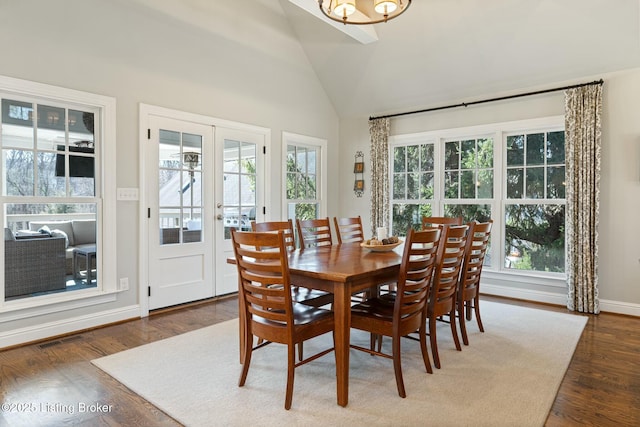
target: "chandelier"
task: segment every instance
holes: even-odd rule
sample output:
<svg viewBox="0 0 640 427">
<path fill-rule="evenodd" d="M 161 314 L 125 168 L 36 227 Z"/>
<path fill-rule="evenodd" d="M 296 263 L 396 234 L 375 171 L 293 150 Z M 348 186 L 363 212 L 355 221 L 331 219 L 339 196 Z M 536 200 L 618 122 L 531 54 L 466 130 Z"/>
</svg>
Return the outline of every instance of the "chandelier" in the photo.
<svg viewBox="0 0 640 427">
<path fill-rule="evenodd" d="M 368 19 L 358 20 L 350 18 L 357 11 L 356 6 L 356 0 L 318 0 L 319 6 L 322 13 L 331 20 L 345 24 L 362 25 L 376 24 L 388 21 L 397 17 L 406 11 L 411 4 L 411 0 L 366 0 L 373 4 L 373 10 L 381 16 L 377 19 L 368 17 L 363 14 L 358 14 Z M 366 1 L 360 0 L 362 2 Z"/>
</svg>

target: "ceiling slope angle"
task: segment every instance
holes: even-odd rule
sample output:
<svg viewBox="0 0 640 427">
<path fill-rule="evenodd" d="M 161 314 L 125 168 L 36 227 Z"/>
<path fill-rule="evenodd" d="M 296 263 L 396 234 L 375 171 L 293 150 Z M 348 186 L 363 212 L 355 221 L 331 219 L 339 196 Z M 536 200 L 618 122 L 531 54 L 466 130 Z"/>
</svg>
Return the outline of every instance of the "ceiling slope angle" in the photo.
<svg viewBox="0 0 640 427">
<path fill-rule="evenodd" d="M 378 41 L 377 33 L 372 25 L 346 25 L 327 19 L 320 10 L 317 0 L 289 0 L 289 2 L 295 5 L 331 26 L 351 37 L 362 44 L 368 44 Z M 357 10 L 354 14 L 354 18 L 364 20 L 369 18 L 361 12 Z"/>
</svg>

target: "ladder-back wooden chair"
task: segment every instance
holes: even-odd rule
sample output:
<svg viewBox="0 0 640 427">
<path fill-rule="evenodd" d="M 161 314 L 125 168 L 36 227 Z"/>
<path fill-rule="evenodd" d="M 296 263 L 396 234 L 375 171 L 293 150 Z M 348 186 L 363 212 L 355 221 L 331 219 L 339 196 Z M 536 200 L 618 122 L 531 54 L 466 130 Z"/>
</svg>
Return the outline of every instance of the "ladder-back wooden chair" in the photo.
<svg viewBox="0 0 640 427">
<path fill-rule="evenodd" d="M 300 249 L 324 246 L 333 244 L 329 218 L 323 218 L 304 220 L 297 219 L 296 223 L 300 245 Z"/>
<path fill-rule="evenodd" d="M 340 218 L 334 217 L 335 230 L 338 240 L 338 244 L 349 243 L 359 243 L 364 241 L 364 235 L 362 225 L 361 216 L 355 217 Z"/>
<path fill-rule="evenodd" d="M 331 311 L 296 303 L 292 299 L 292 295 L 288 262 L 288 254 L 283 231 L 274 232 L 242 232 L 232 229 L 232 240 L 241 287 L 242 315 L 245 334 L 243 364 L 239 382 L 240 387 L 245 385 L 253 351 L 272 343 L 279 343 L 287 346 L 287 382 L 284 409 L 291 409 L 294 381 L 295 368 L 333 351 L 333 346 L 297 363 L 295 359 L 295 345 L 309 339 L 334 331 L 334 317 Z M 254 337 L 258 337 L 264 341 L 254 348 Z"/>
<path fill-rule="evenodd" d="M 406 240 L 399 274 L 395 296 L 392 302 L 386 299 L 376 298 L 369 299 L 359 304 L 354 305 L 351 310 L 351 327 L 371 333 L 371 345 L 370 349 L 354 345 L 350 347 L 375 355 L 391 358 L 393 362 L 398 393 L 402 398 L 406 397 L 401 365 L 401 348 L 400 341 L 402 337 L 417 330 L 419 335 L 420 345 L 425 367 L 428 373 L 433 372 L 430 364 L 426 340 L 426 306 L 436 261 L 441 232 L 439 228 L 434 228 L 421 231 L 409 230 Z M 379 349 L 374 351 L 374 344 L 378 336 L 387 336 L 392 337 L 392 355 L 382 353 Z"/>
<path fill-rule="evenodd" d="M 437 265 L 435 271 L 427 309 L 428 331 L 434 363 L 437 368 L 441 367 L 438 351 L 436 331 L 436 320 L 443 316 L 448 315 L 453 338 L 457 350 L 461 350 L 460 344 L 456 328 L 455 316 L 456 308 L 456 299 L 461 268 L 465 253 L 468 228 L 467 224 L 462 226 L 449 226 L 444 228 L 439 247 Z"/>
<path fill-rule="evenodd" d="M 488 222 L 480 223 L 473 222 L 469 223 L 469 229 L 464 258 L 461 273 L 457 299 L 457 310 L 461 333 L 464 345 L 468 345 L 468 338 L 465 319 L 470 321 L 474 310 L 477 323 L 480 331 L 484 333 L 484 329 L 481 319 L 479 305 L 480 290 L 479 292 L 481 274 L 486 254 L 488 247 L 493 221 L 489 220 Z"/>
</svg>

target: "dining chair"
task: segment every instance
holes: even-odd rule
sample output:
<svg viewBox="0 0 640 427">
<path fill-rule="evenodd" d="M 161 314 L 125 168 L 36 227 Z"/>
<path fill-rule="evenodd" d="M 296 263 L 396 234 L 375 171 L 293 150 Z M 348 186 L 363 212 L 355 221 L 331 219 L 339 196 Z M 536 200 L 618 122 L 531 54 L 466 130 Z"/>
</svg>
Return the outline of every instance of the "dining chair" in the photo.
<svg viewBox="0 0 640 427">
<path fill-rule="evenodd" d="M 435 368 L 441 368 L 437 344 L 437 332 L 436 321 L 446 315 L 449 317 L 450 326 L 456 349 L 460 352 L 461 348 L 456 328 L 455 316 L 456 308 L 456 299 L 461 268 L 465 253 L 468 229 L 467 225 L 444 227 L 438 252 L 437 266 L 435 271 L 427 308 L 427 315 L 428 331 Z"/>
<path fill-rule="evenodd" d="M 300 245 L 300 249 L 329 245 L 333 244 L 329 217 L 323 218 L 303 220 L 297 219 L 296 223 Z"/>
<path fill-rule="evenodd" d="M 253 351 L 272 343 L 279 343 L 287 346 L 287 382 L 284 409 L 291 409 L 295 369 L 334 350 L 334 346 L 296 363 L 295 357 L 295 345 L 306 340 L 334 331 L 334 317 L 331 311 L 294 302 L 292 296 L 288 259 L 288 252 L 283 231 L 274 232 L 242 232 L 232 229 L 232 242 L 239 276 L 245 336 L 243 364 L 239 382 L 240 387 L 245 385 Z M 254 347 L 254 337 L 264 340 Z"/>
<path fill-rule="evenodd" d="M 459 226 L 463 224 L 463 218 L 461 217 L 426 216 L 422 216 L 422 228 L 426 228 L 435 225 Z"/>
<path fill-rule="evenodd" d="M 480 280 L 492 227 L 493 220 L 482 223 L 472 222 L 468 224 L 469 228 L 464 259 L 462 266 L 457 298 L 457 312 L 463 343 L 468 346 L 468 338 L 465 319 L 470 321 L 472 317 L 472 309 L 474 310 L 477 323 L 480 331 L 484 332 L 480 314 L 479 304 L 480 290 L 479 292 Z"/>
<path fill-rule="evenodd" d="M 293 221 L 290 219 L 286 221 L 276 221 L 258 222 L 252 221 L 251 225 L 254 232 L 273 232 L 281 230 L 284 232 L 286 249 L 291 252 L 295 250 L 295 243 L 293 227 Z M 333 294 L 317 290 L 313 290 L 303 287 L 293 286 L 293 299 L 297 302 L 318 307 L 333 303 Z"/>
<path fill-rule="evenodd" d="M 357 243 L 364 241 L 364 236 L 362 224 L 360 215 L 356 217 L 352 217 L 340 218 L 334 217 L 335 230 L 338 240 L 338 244 L 358 242 Z"/>
<path fill-rule="evenodd" d="M 372 298 L 351 307 L 351 327 L 371 333 L 370 349 L 352 344 L 352 348 L 375 355 L 393 359 L 396 382 L 398 393 L 402 398 L 406 397 L 401 364 L 401 348 L 400 341 L 403 336 L 417 330 L 419 334 L 420 346 L 425 367 L 428 373 L 433 373 L 427 349 L 426 334 L 426 306 L 436 261 L 441 232 L 439 228 L 433 228 L 420 231 L 410 229 L 407 235 L 398 278 L 397 288 L 393 302 L 380 298 Z M 392 338 L 392 351 L 391 355 L 374 350 L 374 344 L 378 336 L 388 336 Z"/>
</svg>

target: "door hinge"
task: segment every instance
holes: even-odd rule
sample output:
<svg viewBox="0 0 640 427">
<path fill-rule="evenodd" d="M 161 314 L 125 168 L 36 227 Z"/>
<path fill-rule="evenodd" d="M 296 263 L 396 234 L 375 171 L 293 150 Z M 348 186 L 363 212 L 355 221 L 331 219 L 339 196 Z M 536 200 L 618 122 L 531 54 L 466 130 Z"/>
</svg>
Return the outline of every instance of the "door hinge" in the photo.
<svg viewBox="0 0 640 427">
<path fill-rule="evenodd" d="M 266 215 L 266 207 L 263 207 L 263 215 Z"/>
<path fill-rule="evenodd" d="M 151 210 L 152 209 L 148 208 L 148 217 L 150 220 L 151 216 Z"/>
<path fill-rule="evenodd" d="M 151 295 L 151 288 L 152 287 L 148 286 L 148 297 L 152 296 Z"/>
<path fill-rule="evenodd" d="M 263 146 L 263 154 L 266 154 L 266 146 Z"/>
<path fill-rule="evenodd" d="M 151 137 L 151 131 L 149 127 L 148 129 L 148 138 L 150 141 Z"/>
</svg>

